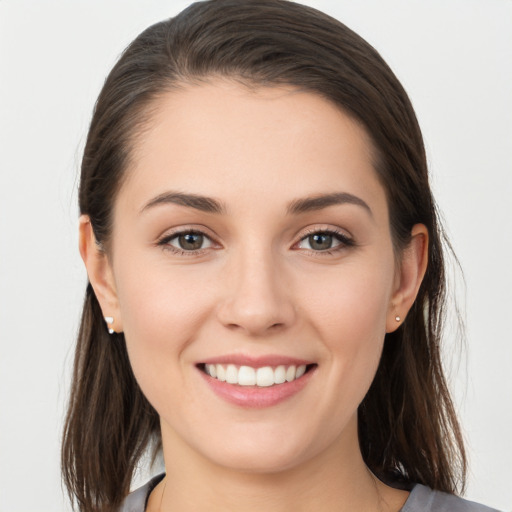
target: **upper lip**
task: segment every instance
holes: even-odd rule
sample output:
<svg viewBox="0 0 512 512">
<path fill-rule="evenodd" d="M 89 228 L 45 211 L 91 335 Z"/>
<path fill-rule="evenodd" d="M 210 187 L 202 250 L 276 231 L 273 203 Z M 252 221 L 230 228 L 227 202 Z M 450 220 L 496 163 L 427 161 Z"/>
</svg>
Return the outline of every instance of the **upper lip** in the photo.
<svg viewBox="0 0 512 512">
<path fill-rule="evenodd" d="M 258 368 L 268 366 L 297 366 L 314 364 L 314 362 L 309 360 L 293 357 L 281 355 L 270 355 L 254 356 L 239 354 L 230 354 L 209 358 L 202 361 L 198 364 L 232 364 L 238 366 L 248 366 Z"/>
</svg>

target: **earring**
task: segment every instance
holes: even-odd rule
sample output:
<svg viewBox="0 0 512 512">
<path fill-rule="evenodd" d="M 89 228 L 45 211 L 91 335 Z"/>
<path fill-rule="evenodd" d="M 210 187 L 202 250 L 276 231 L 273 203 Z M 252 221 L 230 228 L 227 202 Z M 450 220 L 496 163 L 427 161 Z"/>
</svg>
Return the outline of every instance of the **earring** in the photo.
<svg viewBox="0 0 512 512">
<path fill-rule="evenodd" d="M 395 318 L 396 322 L 400 322 L 401 321 L 401 317 L 397 315 Z"/>
<path fill-rule="evenodd" d="M 113 328 L 111 327 L 112 323 L 113 325 L 114 319 L 113 317 L 105 316 L 104 319 L 108 326 L 108 330 L 109 334 L 113 334 L 115 332 Z"/>
</svg>

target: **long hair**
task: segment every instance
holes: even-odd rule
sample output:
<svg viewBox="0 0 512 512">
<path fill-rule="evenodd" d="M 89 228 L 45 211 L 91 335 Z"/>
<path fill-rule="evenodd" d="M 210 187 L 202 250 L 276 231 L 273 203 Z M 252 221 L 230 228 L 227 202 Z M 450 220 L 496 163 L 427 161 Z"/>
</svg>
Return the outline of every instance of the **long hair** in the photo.
<svg viewBox="0 0 512 512">
<path fill-rule="evenodd" d="M 386 336 L 381 361 L 373 383 L 358 410 L 360 448 L 367 466 L 384 481 L 424 484 L 438 490 L 453 493 L 463 489 L 466 465 L 463 441 L 442 368 L 440 351 L 445 297 L 444 236 L 431 192 L 422 136 L 411 104 L 400 82 L 373 47 L 340 22 L 312 8 L 283 0 L 214 0 L 195 3 L 175 17 L 149 27 L 129 45 L 109 75 L 97 100 L 83 157 L 79 195 L 80 213 L 89 215 L 96 240 L 106 248 L 111 234 L 113 205 L 141 130 L 150 117 L 155 100 L 164 93 L 216 76 L 224 76 L 251 86 L 289 85 L 322 96 L 363 125 L 373 144 L 376 172 L 387 195 L 393 244 L 398 255 L 409 241 L 412 225 L 422 223 L 429 229 L 429 265 L 413 307 L 398 330 Z M 130 481 L 138 460 L 149 446 L 160 441 L 158 414 L 145 399 L 133 375 L 122 334 L 108 335 L 97 299 L 89 283 L 77 343 L 72 386 L 63 439 L 62 460 L 64 482 L 73 501 L 84 512 L 114 510 L 129 491 Z"/>
</svg>

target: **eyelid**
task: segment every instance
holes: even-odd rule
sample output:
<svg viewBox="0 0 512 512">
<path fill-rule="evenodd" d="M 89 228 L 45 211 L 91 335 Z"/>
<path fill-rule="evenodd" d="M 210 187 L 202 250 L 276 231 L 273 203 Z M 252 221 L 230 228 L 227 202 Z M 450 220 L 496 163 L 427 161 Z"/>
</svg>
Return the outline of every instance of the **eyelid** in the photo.
<svg viewBox="0 0 512 512">
<path fill-rule="evenodd" d="M 209 229 L 204 226 L 190 225 L 175 227 L 165 232 L 157 238 L 155 245 L 176 254 L 191 256 L 200 255 L 213 248 L 217 249 L 222 246 L 217 240 L 216 236 L 211 234 Z M 310 253 L 316 256 L 320 255 L 328 255 L 356 245 L 353 237 L 344 230 L 338 227 L 323 225 L 318 225 L 306 228 L 300 234 L 296 242 L 293 243 L 292 249 L 299 250 Z M 179 236 L 188 233 L 200 234 L 209 240 L 211 245 L 208 247 L 195 250 L 186 250 L 170 245 L 169 241 Z M 320 250 L 297 248 L 298 244 L 313 234 L 329 234 L 336 238 L 339 242 L 339 244 L 330 249 Z"/>
<path fill-rule="evenodd" d="M 303 229 L 297 236 L 297 241 L 300 241 L 314 234 L 321 233 L 326 233 L 338 236 L 343 239 L 350 240 L 354 241 L 352 235 L 346 230 L 335 226 L 323 224 L 318 225 L 310 226 Z"/>
<path fill-rule="evenodd" d="M 209 230 L 202 226 L 192 225 L 180 226 L 166 231 L 155 240 L 155 245 L 176 254 L 191 256 L 202 254 L 210 249 L 221 247 L 214 235 L 210 234 Z M 186 250 L 170 245 L 170 241 L 184 234 L 189 234 L 187 233 L 200 234 L 209 240 L 211 245 L 208 247 L 195 250 Z"/>
<path fill-rule="evenodd" d="M 329 249 L 321 250 L 317 250 L 302 248 L 295 249 L 310 253 L 316 256 L 327 255 L 356 245 L 356 244 L 352 236 L 345 231 L 337 227 L 327 226 L 315 226 L 307 228 L 305 231 L 302 231 L 299 238 L 293 245 L 294 248 L 310 236 L 316 234 L 326 234 L 331 235 L 339 241 L 339 244 Z"/>
<path fill-rule="evenodd" d="M 216 234 L 212 232 L 212 230 L 203 225 L 199 224 L 184 224 L 165 229 L 162 233 L 155 238 L 157 242 L 166 238 L 177 235 L 187 233 L 196 233 L 201 234 L 215 241 L 217 238 Z"/>
</svg>

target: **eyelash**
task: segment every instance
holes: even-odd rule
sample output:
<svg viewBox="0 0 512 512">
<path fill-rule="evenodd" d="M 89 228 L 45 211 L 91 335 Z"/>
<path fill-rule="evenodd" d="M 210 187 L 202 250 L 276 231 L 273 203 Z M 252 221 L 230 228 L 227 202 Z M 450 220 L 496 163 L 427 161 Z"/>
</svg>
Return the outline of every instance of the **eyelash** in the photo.
<svg viewBox="0 0 512 512">
<path fill-rule="evenodd" d="M 331 249 L 321 250 L 304 249 L 306 252 L 315 256 L 328 256 L 347 248 L 355 246 L 355 241 L 340 231 L 333 229 L 311 229 L 306 232 L 294 246 L 298 245 L 312 235 L 319 234 L 332 236 L 340 243 Z M 160 247 L 164 250 L 169 251 L 180 256 L 199 256 L 211 247 L 194 250 L 184 250 L 170 245 L 170 242 L 180 236 L 189 234 L 194 235 L 200 235 L 208 239 L 213 246 L 215 243 L 208 234 L 202 231 L 194 229 L 185 229 L 168 234 L 157 241 L 156 245 Z"/>
<path fill-rule="evenodd" d="M 320 257 L 329 256 L 348 248 L 353 247 L 356 245 L 353 239 L 349 237 L 344 233 L 335 229 L 322 229 L 314 228 L 307 231 L 295 245 L 300 243 L 309 237 L 316 234 L 329 235 L 336 239 L 339 243 L 338 245 L 332 248 L 324 250 L 320 250 L 304 249 L 311 255 Z"/>
<path fill-rule="evenodd" d="M 171 241 L 183 235 L 201 235 L 206 239 L 210 240 L 212 246 L 215 245 L 211 237 L 204 232 L 199 230 L 193 229 L 186 229 L 178 231 L 166 235 L 159 239 L 156 244 L 164 250 L 172 252 L 174 254 L 181 256 L 197 256 L 203 254 L 210 247 L 194 250 L 186 250 L 170 245 Z"/>
</svg>

